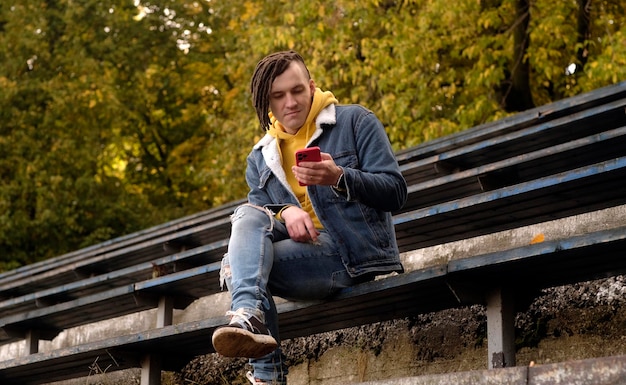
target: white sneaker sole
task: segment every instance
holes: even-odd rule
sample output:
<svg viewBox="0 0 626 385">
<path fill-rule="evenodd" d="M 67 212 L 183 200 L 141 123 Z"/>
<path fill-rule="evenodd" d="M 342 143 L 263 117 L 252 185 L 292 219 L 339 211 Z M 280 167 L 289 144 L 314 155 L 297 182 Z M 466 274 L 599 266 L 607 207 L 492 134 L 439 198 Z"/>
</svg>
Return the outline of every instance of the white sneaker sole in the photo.
<svg viewBox="0 0 626 385">
<path fill-rule="evenodd" d="M 216 329 L 212 337 L 212 342 L 216 352 L 226 357 L 260 358 L 274 351 L 277 347 L 277 342 L 272 336 L 260 334 L 255 334 L 243 329 L 234 327 L 224 327 Z"/>
</svg>

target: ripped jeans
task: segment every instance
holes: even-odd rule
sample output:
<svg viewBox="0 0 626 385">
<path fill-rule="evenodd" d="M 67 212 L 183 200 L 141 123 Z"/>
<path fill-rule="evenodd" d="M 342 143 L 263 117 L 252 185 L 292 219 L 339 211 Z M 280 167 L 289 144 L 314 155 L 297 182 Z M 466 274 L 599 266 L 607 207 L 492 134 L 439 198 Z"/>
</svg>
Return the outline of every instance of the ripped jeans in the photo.
<svg viewBox="0 0 626 385">
<path fill-rule="evenodd" d="M 232 297 L 231 310 L 246 308 L 265 318 L 265 322 L 273 337 L 279 342 L 278 316 L 272 295 L 294 300 L 309 300 L 322 299 L 341 289 L 364 281 L 364 278 L 353 278 L 347 273 L 337 249 L 329 235 L 322 230 L 317 243 L 302 243 L 291 240 L 283 223 L 275 219 L 272 213 L 267 209 L 249 204 L 245 204 L 237 207 L 231 218 L 232 230 L 227 253 L 222 261 L 221 278 L 226 284 Z M 259 359 L 249 359 L 254 369 L 254 376 L 267 382 L 286 384 L 287 369 L 279 346 L 277 350 Z"/>
</svg>

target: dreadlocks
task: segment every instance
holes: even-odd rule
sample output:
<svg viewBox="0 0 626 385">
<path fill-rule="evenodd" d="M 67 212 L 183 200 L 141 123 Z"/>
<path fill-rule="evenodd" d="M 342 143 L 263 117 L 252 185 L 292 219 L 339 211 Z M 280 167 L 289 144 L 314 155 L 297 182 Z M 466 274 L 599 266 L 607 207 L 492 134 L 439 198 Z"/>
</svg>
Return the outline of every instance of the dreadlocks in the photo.
<svg viewBox="0 0 626 385">
<path fill-rule="evenodd" d="M 294 51 L 283 51 L 271 54 L 262 59 L 257 65 L 251 80 L 251 89 L 253 106 L 254 106 L 262 129 L 265 131 L 271 123 L 268 115 L 270 103 L 269 99 L 271 87 L 274 80 L 286 70 L 293 61 L 301 62 L 305 67 L 307 74 L 310 79 L 310 74 L 302 56 L 298 53 Z"/>
</svg>

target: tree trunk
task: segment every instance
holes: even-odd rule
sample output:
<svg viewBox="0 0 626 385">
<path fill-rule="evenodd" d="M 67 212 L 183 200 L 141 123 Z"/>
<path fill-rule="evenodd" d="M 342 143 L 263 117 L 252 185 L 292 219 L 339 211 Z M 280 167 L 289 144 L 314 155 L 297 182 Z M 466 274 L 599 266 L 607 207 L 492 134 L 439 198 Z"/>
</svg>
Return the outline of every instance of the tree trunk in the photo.
<svg viewBox="0 0 626 385">
<path fill-rule="evenodd" d="M 510 85 L 504 96 L 504 107 L 506 111 L 511 112 L 523 111 L 535 107 L 532 97 L 530 86 L 530 70 L 528 61 L 525 57 L 529 44 L 530 38 L 528 32 L 528 28 L 530 17 L 530 0 L 516 0 L 516 23 L 513 29 L 514 39 L 514 49 L 511 73 Z"/>
<path fill-rule="evenodd" d="M 577 0 L 579 8 L 578 12 L 577 29 L 577 40 L 578 44 L 577 53 L 576 74 L 583 70 L 588 58 L 588 51 L 590 35 L 590 22 L 591 0 Z"/>
</svg>

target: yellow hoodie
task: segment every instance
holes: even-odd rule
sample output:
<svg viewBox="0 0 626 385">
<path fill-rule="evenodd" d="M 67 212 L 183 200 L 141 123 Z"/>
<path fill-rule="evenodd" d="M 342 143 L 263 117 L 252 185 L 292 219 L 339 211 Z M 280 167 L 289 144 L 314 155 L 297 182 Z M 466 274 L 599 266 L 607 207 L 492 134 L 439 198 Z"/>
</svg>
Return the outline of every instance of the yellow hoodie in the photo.
<svg viewBox="0 0 626 385">
<path fill-rule="evenodd" d="M 282 125 L 274 116 L 271 112 L 269 113 L 271 125 L 267 132 L 275 138 L 281 158 L 281 163 L 286 175 L 287 180 L 303 209 L 308 212 L 314 223 L 316 228 L 320 229 L 323 228 L 313 209 L 310 201 L 308 197 L 306 186 L 301 187 L 290 169 L 295 165 L 295 154 L 296 150 L 303 148 L 308 144 L 312 134 L 316 131 L 315 121 L 319 113 L 330 104 L 338 103 L 331 91 L 324 92 L 317 88 L 313 98 L 311 109 L 303 126 L 294 135 L 287 133 Z"/>
</svg>

